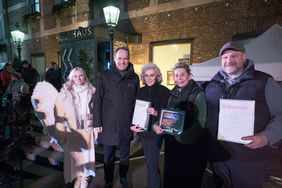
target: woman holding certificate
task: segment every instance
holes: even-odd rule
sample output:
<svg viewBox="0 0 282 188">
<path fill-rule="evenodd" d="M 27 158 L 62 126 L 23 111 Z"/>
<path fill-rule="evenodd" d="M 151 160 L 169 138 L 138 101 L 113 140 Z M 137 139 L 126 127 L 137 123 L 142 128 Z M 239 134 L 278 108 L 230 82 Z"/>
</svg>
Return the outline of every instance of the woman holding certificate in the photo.
<svg viewBox="0 0 282 188">
<path fill-rule="evenodd" d="M 137 100 L 140 100 L 150 102 L 151 106 L 147 108 L 147 112 L 149 115 L 149 120 L 148 127 L 144 128 L 139 125 L 132 125 L 131 130 L 137 133 L 141 141 L 144 153 L 147 166 L 147 183 L 148 188 L 160 188 L 162 187 L 160 171 L 159 170 L 159 156 L 163 138 L 162 135 L 157 135 L 152 129 L 152 124 L 157 121 L 158 121 L 161 109 L 166 107 L 169 96 L 169 89 L 159 84 L 162 82 L 162 75 L 159 68 L 153 63 L 149 63 L 143 66 L 140 77 L 144 85 L 138 92 L 137 96 Z"/>
<path fill-rule="evenodd" d="M 171 91 L 166 113 L 170 110 L 179 114 L 172 117 L 175 119 L 185 112 L 183 127 L 182 132 L 175 134 L 170 133 L 165 131 L 165 129 L 158 125 L 154 125 L 153 127 L 156 133 L 165 135 L 164 165 L 163 184 L 163 188 L 180 187 L 200 188 L 206 165 L 206 151 L 204 137 L 203 138 L 204 132 L 203 128 L 205 123 L 207 106 L 203 90 L 191 77 L 189 65 L 185 63 L 177 63 L 174 67 L 174 78 L 176 85 Z M 161 118 L 160 122 L 161 126 L 165 121 L 167 117 Z M 164 112 L 162 116 L 165 116 Z"/>
</svg>

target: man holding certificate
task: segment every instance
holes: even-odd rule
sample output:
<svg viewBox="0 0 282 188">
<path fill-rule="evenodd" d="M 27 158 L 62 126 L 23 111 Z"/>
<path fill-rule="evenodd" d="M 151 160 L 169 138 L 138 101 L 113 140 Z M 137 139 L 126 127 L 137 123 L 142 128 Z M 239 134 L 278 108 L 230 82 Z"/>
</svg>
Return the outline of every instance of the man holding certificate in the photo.
<svg viewBox="0 0 282 188">
<path fill-rule="evenodd" d="M 145 86 L 138 91 L 133 118 L 133 125 L 131 128 L 132 131 L 137 132 L 138 135 L 142 144 L 143 149 L 147 166 L 147 188 L 162 188 L 161 177 L 159 169 L 159 161 L 160 151 L 162 143 L 163 138 L 161 135 L 157 135 L 152 129 L 152 124 L 158 120 L 160 115 L 161 109 L 166 107 L 169 96 L 169 89 L 159 84 L 162 82 L 162 75 L 159 68 L 153 63 L 149 63 L 143 66 L 140 77 L 142 82 Z M 141 118 L 145 118 L 145 121 L 140 120 Z M 142 115 L 141 111 L 146 113 Z"/>
<path fill-rule="evenodd" d="M 281 156 L 277 149 L 282 138 L 282 88 L 271 76 L 263 72 L 255 70 L 253 61 L 246 58 L 246 49 L 239 43 L 232 41 L 223 45 L 219 53 L 221 60 L 221 68 L 211 81 L 205 84 L 205 91 L 208 107 L 208 113 L 206 125 L 209 141 L 209 158 L 211 162 L 213 173 L 215 179 L 216 187 L 249 188 L 262 188 L 265 181 L 269 175 L 282 177 L 281 170 Z"/>
</svg>

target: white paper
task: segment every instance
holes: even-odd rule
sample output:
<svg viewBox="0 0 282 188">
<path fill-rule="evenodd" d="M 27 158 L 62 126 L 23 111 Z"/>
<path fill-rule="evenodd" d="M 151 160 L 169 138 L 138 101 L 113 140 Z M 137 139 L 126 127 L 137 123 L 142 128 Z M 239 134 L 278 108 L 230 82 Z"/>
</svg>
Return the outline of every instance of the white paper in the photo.
<svg viewBox="0 0 282 188">
<path fill-rule="evenodd" d="M 137 125 L 145 130 L 147 130 L 149 121 L 149 114 L 147 113 L 147 109 L 151 106 L 151 102 L 140 100 L 137 99 L 135 105 L 133 117 L 132 122 L 132 124 Z"/>
<path fill-rule="evenodd" d="M 249 136 L 254 134 L 254 127 L 255 105 L 255 101 L 251 100 L 238 100 L 224 99 L 220 99 L 219 125 L 218 126 L 218 140 L 233 142 L 237 143 L 246 144 L 250 143 L 252 141 L 246 140 L 242 140 L 241 138 L 245 136 Z"/>
</svg>

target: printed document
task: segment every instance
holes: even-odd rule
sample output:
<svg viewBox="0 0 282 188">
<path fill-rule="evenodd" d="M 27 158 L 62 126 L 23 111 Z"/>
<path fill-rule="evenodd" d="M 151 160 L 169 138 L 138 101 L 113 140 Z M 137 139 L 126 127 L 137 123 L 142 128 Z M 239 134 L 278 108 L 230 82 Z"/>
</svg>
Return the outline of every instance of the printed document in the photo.
<svg viewBox="0 0 282 188">
<path fill-rule="evenodd" d="M 133 117 L 132 124 L 137 125 L 141 128 L 145 130 L 149 129 L 148 128 L 149 118 L 149 114 L 147 113 L 147 109 L 151 106 L 151 102 L 140 100 L 137 99 L 135 105 Z"/>
<path fill-rule="evenodd" d="M 254 127 L 255 105 L 255 101 L 251 100 L 240 100 L 224 99 L 220 99 L 219 125 L 218 126 L 218 140 L 233 142 L 237 143 L 246 144 L 250 143 L 252 141 L 246 140 L 242 140 L 241 138 L 245 136 L 249 136 L 254 134 Z"/>
</svg>

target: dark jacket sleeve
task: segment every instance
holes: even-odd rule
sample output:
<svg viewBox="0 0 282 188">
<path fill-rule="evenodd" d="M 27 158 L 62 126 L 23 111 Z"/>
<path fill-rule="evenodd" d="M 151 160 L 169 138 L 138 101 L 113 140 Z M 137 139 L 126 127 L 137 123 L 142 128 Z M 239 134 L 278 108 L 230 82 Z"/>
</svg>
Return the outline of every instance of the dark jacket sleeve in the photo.
<svg viewBox="0 0 282 188">
<path fill-rule="evenodd" d="M 281 98 L 282 89 L 280 85 L 273 79 L 269 78 L 267 82 L 265 90 L 266 94 L 266 101 L 269 108 L 271 118 L 264 131 L 262 131 L 262 135 L 263 133 L 267 138 L 270 146 L 274 147 L 278 146 L 281 147 L 282 133 L 282 107 L 281 109 L 282 103 L 282 96 Z"/>
<path fill-rule="evenodd" d="M 93 127 L 98 127 L 102 126 L 102 107 L 104 92 L 103 83 L 102 74 L 98 77 L 97 81 L 97 85 L 96 90 L 94 95 L 94 99 L 93 116 Z"/>
</svg>

